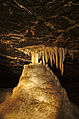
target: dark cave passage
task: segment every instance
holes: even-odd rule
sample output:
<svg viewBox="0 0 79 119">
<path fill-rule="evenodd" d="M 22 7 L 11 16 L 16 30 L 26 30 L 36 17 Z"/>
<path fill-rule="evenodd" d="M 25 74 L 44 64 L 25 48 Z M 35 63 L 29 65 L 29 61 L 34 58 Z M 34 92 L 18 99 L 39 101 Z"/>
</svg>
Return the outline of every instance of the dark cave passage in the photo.
<svg viewBox="0 0 79 119">
<path fill-rule="evenodd" d="M 0 88 L 11 88 L 15 87 L 18 83 L 21 73 L 20 74 L 21 71 L 17 73 L 12 71 L 9 67 L 4 66 L 0 65 Z"/>
<path fill-rule="evenodd" d="M 79 106 L 79 59 L 76 59 L 72 60 L 69 56 L 69 60 L 66 58 L 64 65 L 64 71 L 63 80 L 61 82 L 62 86 L 65 88 L 69 98 L 71 102 L 72 102 L 78 106 Z"/>
<path fill-rule="evenodd" d="M 61 76 L 61 72 L 59 68 L 57 69 L 54 63 L 52 67 L 51 66 L 49 62 L 49 66 L 50 68 L 58 78 L 63 88 L 65 88 L 65 89 L 70 100 L 72 102 L 78 106 L 79 106 L 79 59 L 77 58 L 76 57 L 73 61 L 72 59 L 67 53 L 64 63 L 64 71 L 63 76 Z"/>
</svg>

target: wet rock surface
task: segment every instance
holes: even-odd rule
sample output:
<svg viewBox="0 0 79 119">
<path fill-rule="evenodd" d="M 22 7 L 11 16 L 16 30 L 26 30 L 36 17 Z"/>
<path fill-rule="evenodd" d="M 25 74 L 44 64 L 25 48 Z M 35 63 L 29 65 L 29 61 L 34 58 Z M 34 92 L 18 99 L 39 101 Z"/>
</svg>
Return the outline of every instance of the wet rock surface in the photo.
<svg viewBox="0 0 79 119">
<path fill-rule="evenodd" d="M 78 119 L 79 115 L 77 107 L 75 105 L 71 105 L 70 101 L 68 99 L 67 95 L 65 91 L 60 84 L 57 78 L 52 72 L 49 68 L 47 68 L 44 66 L 40 64 L 35 65 L 29 64 L 31 65 L 25 65 L 21 76 L 18 85 L 13 89 L 13 93 L 11 97 L 10 97 L 5 101 L 1 104 L 0 105 L 0 119 L 16 119 L 14 118 L 21 119 L 57 119 L 68 119 L 66 118 L 73 119 Z M 40 72 L 39 70 L 40 67 Z"/>
</svg>

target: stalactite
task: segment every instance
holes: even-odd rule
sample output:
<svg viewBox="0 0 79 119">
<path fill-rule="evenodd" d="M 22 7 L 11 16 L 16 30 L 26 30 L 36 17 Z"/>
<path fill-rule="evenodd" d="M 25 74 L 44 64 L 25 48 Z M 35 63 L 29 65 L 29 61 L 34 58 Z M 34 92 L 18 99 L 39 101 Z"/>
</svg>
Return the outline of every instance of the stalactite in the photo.
<svg viewBox="0 0 79 119">
<path fill-rule="evenodd" d="M 17 49 L 23 52 L 24 51 L 28 51 L 25 53 L 31 53 L 32 59 L 31 60 L 33 64 L 38 64 L 41 60 L 42 62 L 42 64 L 47 66 L 49 62 L 48 62 L 50 59 L 51 68 L 53 66 L 53 62 L 56 66 L 56 68 L 60 68 L 61 74 L 62 75 L 63 75 L 64 69 L 64 65 L 65 57 L 67 53 L 73 58 L 74 58 L 74 54 L 72 50 L 69 50 L 65 48 L 53 47 L 47 47 L 43 45 L 37 45 L 39 46 L 34 46 L 26 47 L 23 49 Z"/>
<path fill-rule="evenodd" d="M 64 66 L 63 61 L 64 63 L 63 59 L 64 61 L 63 49 L 64 48 L 59 48 L 59 52 L 60 62 L 59 60 L 61 74 L 63 77 Z"/>
<path fill-rule="evenodd" d="M 63 55 L 62 58 L 63 56 L 62 67 L 61 74 L 63 75 L 64 70 L 64 66 L 65 54 L 65 50 L 66 49 L 62 48 Z"/>
<path fill-rule="evenodd" d="M 34 64 L 34 52 L 32 52 L 32 56 L 31 61 L 32 59 L 32 64 Z"/>
<path fill-rule="evenodd" d="M 35 57 L 36 61 L 35 61 L 37 65 L 38 63 L 38 53 L 35 53 Z"/>
<path fill-rule="evenodd" d="M 42 62 L 44 66 L 45 64 L 45 60 L 44 55 L 44 51 L 42 51 Z"/>
<path fill-rule="evenodd" d="M 32 52 L 32 64 L 38 64 L 38 53 Z"/>
<path fill-rule="evenodd" d="M 62 61 L 62 65 L 61 74 L 63 76 L 64 69 L 64 65 Z"/>
<path fill-rule="evenodd" d="M 45 65 L 45 63 L 44 54 L 42 57 L 43 65 Z"/>
<path fill-rule="evenodd" d="M 48 62 L 48 53 L 46 48 L 45 50 L 45 57 L 46 65 Z"/>
<path fill-rule="evenodd" d="M 52 67 L 53 63 L 53 61 L 52 63 L 53 57 L 52 58 L 53 54 L 52 51 L 51 49 L 50 56 L 50 63 Z"/>
<path fill-rule="evenodd" d="M 53 61 L 55 65 L 55 57 L 54 48 L 53 50 Z"/>
<path fill-rule="evenodd" d="M 62 69 L 62 48 L 59 48 L 59 62 L 60 72 Z"/>
<path fill-rule="evenodd" d="M 48 51 L 49 57 L 48 55 L 49 58 L 47 59 L 50 59 L 50 63 L 52 67 L 52 48 L 50 47 L 48 47 Z"/>
<path fill-rule="evenodd" d="M 58 69 L 58 48 L 56 47 L 54 48 L 55 52 L 56 62 L 56 66 Z"/>
<path fill-rule="evenodd" d="M 63 63 L 65 59 L 65 48 L 62 48 L 63 52 Z"/>
</svg>

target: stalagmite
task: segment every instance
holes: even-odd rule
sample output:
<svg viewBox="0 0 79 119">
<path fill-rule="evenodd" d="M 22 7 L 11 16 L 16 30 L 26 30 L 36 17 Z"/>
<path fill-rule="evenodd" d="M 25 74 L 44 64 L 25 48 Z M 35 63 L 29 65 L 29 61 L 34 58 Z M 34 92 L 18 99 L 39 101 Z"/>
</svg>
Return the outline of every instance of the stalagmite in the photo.
<svg viewBox="0 0 79 119">
<path fill-rule="evenodd" d="M 4 102 L 0 104 L 0 119 L 69 119 L 79 119 L 77 118 L 76 118 L 79 113 L 73 109 L 65 91 L 60 84 L 59 80 L 58 79 L 54 74 L 49 68 L 47 68 L 41 64 L 28 64 L 30 65 L 25 65 L 21 76 L 19 82 L 17 86 L 13 89 L 12 96 L 8 98 Z M 75 114 L 75 117 L 74 116 Z"/>
</svg>

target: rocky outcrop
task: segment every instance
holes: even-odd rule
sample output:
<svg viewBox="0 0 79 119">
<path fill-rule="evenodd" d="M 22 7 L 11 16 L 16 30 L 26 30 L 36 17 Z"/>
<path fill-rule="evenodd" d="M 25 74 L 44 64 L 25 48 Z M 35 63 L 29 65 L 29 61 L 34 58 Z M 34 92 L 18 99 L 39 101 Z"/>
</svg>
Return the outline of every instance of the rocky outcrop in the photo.
<svg viewBox="0 0 79 119">
<path fill-rule="evenodd" d="M 1 104 L 0 105 L 0 119 L 36 119 L 69 119 L 79 119 L 73 116 L 74 114 L 72 109 L 71 111 L 70 103 L 68 99 L 65 91 L 61 86 L 56 76 L 51 72 L 49 68 L 47 68 L 44 66 L 40 64 L 34 64 L 36 65 L 31 64 L 29 65 L 25 65 L 21 76 L 18 85 L 13 89 L 13 93 L 11 97 L 10 97 L 5 101 Z"/>
</svg>

